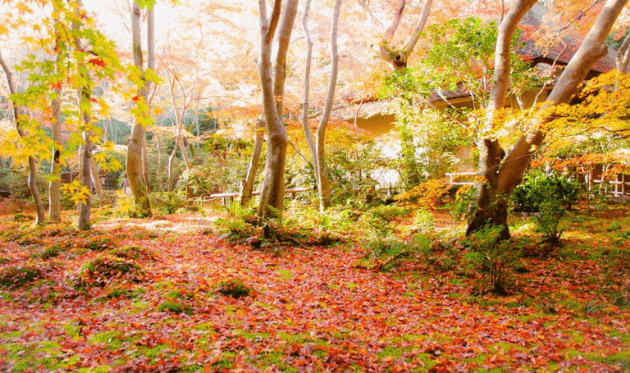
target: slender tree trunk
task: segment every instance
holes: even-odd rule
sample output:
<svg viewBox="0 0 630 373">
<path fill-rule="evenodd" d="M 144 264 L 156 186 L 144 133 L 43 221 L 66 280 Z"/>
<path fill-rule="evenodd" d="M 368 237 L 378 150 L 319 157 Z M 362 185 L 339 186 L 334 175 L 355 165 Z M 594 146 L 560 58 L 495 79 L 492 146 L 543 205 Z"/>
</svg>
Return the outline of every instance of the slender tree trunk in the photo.
<svg viewBox="0 0 630 373">
<path fill-rule="evenodd" d="M 305 73 L 302 118 L 302 128 L 312 159 L 316 184 L 319 188 L 317 157 L 317 148 L 308 123 L 310 106 L 310 79 L 312 59 L 312 54 L 313 44 L 308 25 L 308 18 L 310 10 L 310 6 L 311 0 L 306 1 L 303 17 L 303 27 L 307 40 L 307 53 L 305 67 Z"/>
<path fill-rule="evenodd" d="M 286 161 L 286 153 L 288 142 L 287 134 L 277 107 L 283 108 L 281 99 L 284 87 L 284 79 L 286 67 L 286 62 L 285 58 L 290 39 L 290 31 L 292 27 L 298 0 L 288 0 L 283 11 L 282 6 L 282 0 L 274 0 L 271 18 L 267 19 L 266 0 L 259 0 L 259 10 L 261 33 L 261 48 L 258 68 L 263 96 L 263 109 L 267 133 L 268 150 L 265 174 L 258 211 L 258 215 L 263 219 L 276 216 L 282 213 L 284 198 L 284 180 Z M 271 61 L 272 43 L 282 13 L 282 25 L 279 37 L 279 46 L 276 61 L 276 80 L 274 85 L 272 73 L 272 65 Z"/>
<path fill-rule="evenodd" d="M 109 117 L 105 120 L 104 129 L 104 133 L 103 138 L 105 143 L 109 141 L 109 132 L 111 125 L 111 118 Z"/>
<path fill-rule="evenodd" d="M 28 187 L 32 197 L 33 197 L 37 211 L 36 224 L 41 225 L 45 224 L 45 213 L 41 197 L 37 188 L 37 164 L 35 158 L 29 155 L 28 159 L 29 175 L 27 181 Z M 4 59 L 0 49 L 0 65 L 5 73 L 9 89 L 9 93 L 12 95 L 17 93 L 17 91 L 13 75 L 8 65 Z M 19 116 L 20 109 L 13 101 L 12 104 L 14 118 L 19 135 L 23 138 L 27 135 L 22 126 L 21 120 Z"/>
<path fill-rule="evenodd" d="M 155 20 L 153 7 L 157 6 L 157 4 L 153 4 L 153 6 L 149 8 L 147 19 L 147 65 L 148 69 L 155 70 Z M 151 194 L 153 188 L 149 174 L 148 149 L 147 144 L 145 139 L 143 149 L 143 176 L 147 187 L 147 191 Z M 153 82 L 147 81 L 146 86 L 145 100 L 150 107 L 151 104 L 149 101 L 149 92 L 154 84 Z"/>
<path fill-rule="evenodd" d="M 156 173 L 156 181 L 159 187 L 163 193 L 164 189 L 160 173 L 161 173 L 161 167 L 162 153 L 161 140 L 159 132 L 155 134 L 156 138 L 157 145 L 158 151 L 158 161 Z"/>
<path fill-rule="evenodd" d="M 181 82 L 177 76 L 175 70 L 170 70 L 172 79 L 168 78 L 169 86 L 169 90 L 171 102 L 171 107 L 175 115 L 175 121 L 177 128 L 177 130 L 174 142 L 174 148 L 169 158 L 168 167 L 168 188 L 169 192 L 172 192 L 174 187 L 173 182 L 173 162 L 177 152 L 177 148 L 181 149 L 183 159 L 187 170 L 191 169 L 187 153 L 186 147 L 184 147 L 181 133 L 183 128 L 184 116 L 192 98 L 192 93 L 195 84 L 194 82 L 188 91 L 185 90 Z M 181 111 L 178 110 L 175 95 L 175 83 L 179 83 L 182 92 L 183 100 Z"/>
<path fill-rule="evenodd" d="M 183 141 L 183 137 L 180 137 L 179 140 L 179 146 L 182 153 L 182 157 L 187 171 L 191 170 L 190 169 L 190 160 L 188 154 L 188 150 L 184 145 Z M 182 126 L 183 128 L 183 124 L 182 122 Z"/>
<path fill-rule="evenodd" d="M 331 55 L 332 59 L 331 68 L 331 73 L 325 105 L 317 130 L 316 142 L 314 142 L 312 136 L 308 123 L 309 98 L 310 82 L 310 73 L 312 50 L 312 43 L 308 27 L 308 15 L 310 7 L 310 0 L 308 0 L 305 9 L 303 21 L 303 25 L 307 39 L 307 53 L 305 77 L 304 90 L 305 88 L 302 117 L 302 125 L 306 140 L 312 155 L 316 178 L 320 203 L 320 209 L 322 212 L 330 206 L 331 202 L 331 192 L 328 171 L 326 164 L 325 148 L 326 130 L 333 104 L 338 72 L 338 50 L 337 45 L 338 23 L 342 0 L 336 0 L 334 7 L 333 22 L 331 29 Z M 404 9 L 404 0 L 401 3 Z"/>
<path fill-rule="evenodd" d="M 333 106 L 338 73 L 338 63 L 339 57 L 337 44 L 338 24 L 342 0 L 336 0 L 334 5 L 333 24 L 331 30 L 331 55 L 332 59 L 331 70 L 331 74 L 325 106 L 318 128 L 316 140 L 317 144 L 317 160 L 316 165 L 320 206 L 321 212 L 331 206 L 331 194 L 328 170 L 326 165 L 325 144 L 326 137 L 325 137 L 327 126 Z"/>
<path fill-rule="evenodd" d="M 167 187 L 168 192 L 172 192 L 174 188 L 173 181 L 174 177 L 173 172 L 173 164 L 178 148 L 177 144 L 175 144 L 173 150 L 169 156 L 167 165 L 168 175 L 168 184 L 167 182 L 168 189 Z"/>
<path fill-rule="evenodd" d="M 627 34 L 617 52 L 615 60 L 616 64 L 616 68 L 619 73 L 624 74 L 628 72 L 628 66 L 630 62 L 630 34 Z"/>
<path fill-rule="evenodd" d="M 256 122 L 254 147 L 246 177 L 243 181 L 240 193 L 240 202 L 242 206 L 246 206 L 251 200 L 257 172 L 259 167 L 260 159 L 264 142 L 264 122 L 261 117 Z"/>
<path fill-rule="evenodd" d="M 467 235 L 488 224 L 501 225 L 505 226 L 503 238 L 509 237 L 509 232 L 507 226 L 507 211 L 509 200 L 514 189 L 521 181 L 530 161 L 533 151 L 541 145 L 545 137 L 541 129 L 542 125 L 553 120 L 550 116 L 537 121 L 529 132 L 518 140 L 505 159 L 496 161 L 497 156 L 490 146 L 481 171 L 485 171 L 487 180 L 481 191 L 478 201 L 478 209 L 468 224 Z M 548 106 L 570 102 L 594 64 L 608 52 L 605 42 L 615 21 L 628 0 L 607 0 L 605 6 L 580 47 L 563 72 L 547 100 Z M 501 87 L 494 87 L 492 92 L 501 92 Z M 505 57 L 497 56 L 496 60 L 499 64 Z M 495 86 L 498 80 L 496 74 L 500 74 L 500 68 L 495 73 Z M 504 42 L 497 42 L 497 52 Z M 493 100 L 497 109 L 501 101 Z M 486 124 L 492 125 L 493 121 L 486 119 Z M 503 23 L 509 22 L 509 13 Z M 524 3 L 529 0 L 522 0 L 517 3 Z M 500 75 L 504 79 L 508 78 L 504 75 Z"/>
<path fill-rule="evenodd" d="M 59 89 L 55 89 L 53 93 L 57 96 L 52 101 L 51 105 L 52 109 L 52 138 L 55 144 L 52 150 L 51 169 L 51 174 L 53 177 L 49 184 L 49 210 L 50 220 L 53 222 L 59 222 L 61 219 L 61 177 L 61 167 L 60 163 L 61 149 L 61 107 L 59 97 L 60 93 L 61 93 Z"/>
<path fill-rule="evenodd" d="M 96 161 L 93 156 L 91 161 L 90 163 L 91 179 L 97 196 L 100 201 L 104 201 L 103 191 L 102 186 L 100 182 L 100 176 L 97 165 Z"/>
<path fill-rule="evenodd" d="M 79 177 L 81 185 L 88 188 L 90 192 L 84 201 L 79 203 L 79 217 L 78 226 L 79 230 L 87 230 L 91 229 L 91 186 L 92 182 L 91 175 L 91 169 L 90 165 L 92 162 L 92 144 L 90 140 L 91 132 L 89 131 L 82 131 L 82 138 L 84 143 L 81 147 L 81 160 L 80 164 Z M 83 116 L 84 123 L 89 123 L 89 113 L 84 113 Z"/>
<path fill-rule="evenodd" d="M 299 0 L 290 0 L 285 3 L 281 20 L 270 20 L 273 22 L 281 22 L 279 26 L 274 23 L 269 44 L 273 41 L 273 33 L 275 33 L 275 28 L 278 27 L 278 46 L 273 75 L 273 90 L 276 102 L 276 110 L 281 121 L 283 110 L 284 86 L 286 79 L 286 59 L 293 25 L 297 12 L 297 7 Z M 254 183 L 257 173 L 264 140 L 263 135 L 260 129 L 260 120 L 256 125 L 256 132 L 254 149 L 246 177 L 243 181 L 241 188 L 240 199 L 242 205 L 248 204 L 252 197 Z M 276 10 L 276 6 L 280 7 L 282 0 L 274 2 L 274 15 Z M 261 190 L 265 190 L 265 184 L 268 180 L 266 176 Z M 269 159 L 271 152 L 268 151 L 267 166 L 270 165 Z M 261 201 L 266 198 L 261 191 Z M 282 207 L 273 206 L 281 211 Z M 263 28 L 261 32 L 261 36 L 266 30 Z M 285 146 L 284 156 L 286 157 L 286 143 Z M 263 64 L 259 62 L 259 70 Z M 267 122 L 264 114 L 262 115 L 265 119 L 263 123 Z M 261 13 L 261 23 L 263 17 Z M 271 51 L 269 46 L 269 56 Z M 259 215 L 261 210 L 259 206 Z"/>
<path fill-rule="evenodd" d="M 128 146 L 127 161 L 127 173 L 129 182 L 136 204 L 140 210 L 141 215 L 146 216 L 151 216 L 151 206 L 147 195 L 149 191 L 145 170 L 145 166 L 146 130 L 141 119 L 136 117 L 132 132 L 131 140 Z M 141 42 L 141 31 L 140 24 L 141 10 L 137 0 L 133 2 L 132 18 L 133 52 L 134 64 L 138 69 L 143 70 L 143 60 Z M 146 101 L 148 94 L 146 86 L 138 87 L 140 97 Z"/>
<path fill-rule="evenodd" d="M 77 93 L 78 98 L 80 105 L 83 125 L 86 129 L 82 131 L 82 138 L 83 142 L 80 154 L 80 172 L 79 176 L 81 185 L 89 190 L 89 192 L 84 200 L 79 203 L 79 215 L 78 226 L 79 230 L 91 230 L 91 201 L 92 197 L 91 193 L 92 187 L 92 165 L 94 161 L 92 157 L 92 146 L 91 137 L 92 133 L 91 128 L 92 124 L 91 115 L 91 89 L 88 84 L 92 81 L 89 72 L 85 71 L 81 77 L 85 83 L 83 83 Z M 80 51 L 84 49 L 80 38 L 75 38 L 75 43 L 76 49 Z M 82 26 L 75 22 L 73 29 L 78 29 Z M 81 0 L 78 0 L 79 7 L 83 6 Z"/>
</svg>

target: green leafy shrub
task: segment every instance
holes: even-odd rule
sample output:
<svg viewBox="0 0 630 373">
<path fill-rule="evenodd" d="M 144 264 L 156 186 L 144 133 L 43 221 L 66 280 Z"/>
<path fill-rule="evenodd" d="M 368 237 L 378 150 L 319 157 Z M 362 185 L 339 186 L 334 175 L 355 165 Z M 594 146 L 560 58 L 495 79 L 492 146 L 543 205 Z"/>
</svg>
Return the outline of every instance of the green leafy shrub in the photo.
<svg viewBox="0 0 630 373">
<path fill-rule="evenodd" d="M 242 206 L 238 203 L 233 203 L 227 206 L 228 213 L 228 217 L 217 219 L 215 224 L 222 236 L 232 242 L 241 241 L 253 237 L 262 237 L 263 233 L 257 217 L 253 214 L 253 210 Z"/>
<path fill-rule="evenodd" d="M 371 215 L 375 218 L 382 221 L 389 222 L 393 221 L 400 218 L 404 217 L 409 214 L 410 210 L 409 208 L 393 205 L 380 205 L 370 210 L 369 213 Z"/>
<path fill-rule="evenodd" d="M 431 249 L 431 242 L 426 235 L 416 235 L 411 242 L 398 240 L 393 238 L 381 237 L 370 238 L 363 241 L 362 245 L 365 251 L 364 259 L 377 262 L 373 265 L 368 266 L 378 268 L 385 271 L 394 268 L 400 264 L 400 260 L 412 258 L 420 254 L 426 258 L 430 255 Z"/>
<path fill-rule="evenodd" d="M 523 182 L 516 187 L 512 195 L 512 203 L 516 212 L 524 212 L 531 213 L 540 212 L 543 205 L 548 204 L 552 201 L 564 209 L 571 209 L 572 205 L 576 201 L 580 191 L 580 187 L 577 181 L 555 173 L 548 175 L 538 172 L 534 172 L 524 177 Z"/>
<path fill-rule="evenodd" d="M 415 227 L 422 233 L 429 233 L 435 229 L 435 221 L 431 212 L 421 207 L 415 214 L 413 222 Z"/>
<path fill-rule="evenodd" d="M 41 257 L 43 259 L 50 259 L 56 257 L 60 255 L 61 249 L 59 245 L 53 245 L 48 247 L 42 252 Z"/>
<path fill-rule="evenodd" d="M 515 211 L 526 212 L 538 212 L 536 219 L 537 230 L 543 234 L 547 243 L 554 244 L 558 244 L 562 232 L 559 228 L 559 224 L 561 219 L 576 200 L 579 194 L 579 184 L 569 178 L 555 174 L 547 175 L 538 173 L 534 173 L 525 177 L 523 183 L 516 187 L 512 196 Z"/>
<path fill-rule="evenodd" d="M 476 202 L 478 193 L 477 189 L 471 185 L 464 185 L 457 189 L 453 200 L 448 207 L 451 215 L 457 220 L 468 220 L 475 213 L 477 206 Z"/>
<path fill-rule="evenodd" d="M 393 231 L 394 227 L 390 223 L 406 216 L 411 212 L 411 207 L 407 206 L 385 205 L 379 205 L 361 215 L 359 222 L 362 226 L 373 229 L 381 234 Z"/>
<path fill-rule="evenodd" d="M 464 259 L 469 263 L 469 267 L 477 272 L 482 276 L 479 285 L 481 292 L 490 291 L 500 295 L 508 295 L 508 288 L 510 284 L 512 269 L 515 262 L 520 255 L 520 249 L 515 248 L 511 241 L 507 240 L 500 240 L 500 235 L 503 229 L 503 226 L 489 226 L 474 233 L 465 239 L 464 243 L 469 247 L 469 251 L 464 255 Z"/>
<path fill-rule="evenodd" d="M 184 313 L 190 316 L 190 315 L 194 314 L 193 313 L 190 307 L 190 306 L 182 304 L 175 302 L 167 301 L 163 303 L 158 307 L 158 311 L 164 312 L 169 311 L 177 314 Z"/>
<path fill-rule="evenodd" d="M 619 223 L 617 222 L 613 222 L 607 227 L 607 231 L 610 232 L 616 231 L 621 229 L 621 227 Z"/>
<path fill-rule="evenodd" d="M 99 237 L 101 238 L 96 238 L 88 242 L 85 247 L 90 250 L 95 251 L 105 251 L 110 249 L 112 245 L 112 242 L 110 238 L 106 237 Z"/>
<path fill-rule="evenodd" d="M 115 281 L 132 282 L 140 282 L 143 272 L 139 265 L 129 261 L 109 255 L 104 255 L 86 263 L 79 271 L 73 280 L 76 285 L 80 287 L 103 287 Z"/>
<path fill-rule="evenodd" d="M 24 222 L 33 221 L 34 219 L 35 218 L 31 216 L 23 213 L 18 213 L 13 216 L 13 221 L 18 222 Z"/>
<path fill-rule="evenodd" d="M 0 273 L 0 286 L 7 287 L 20 287 L 40 277 L 43 274 L 39 268 L 32 266 L 17 266 L 13 267 L 4 268 Z"/>
<path fill-rule="evenodd" d="M 235 299 L 242 297 L 249 296 L 253 290 L 244 285 L 240 280 L 232 280 L 230 281 L 225 281 L 220 283 L 218 287 L 217 292 L 225 296 L 229 296 Z"/>
<path fill-rule="evenodd" d="M 183 211 L 188 211 L 192 205 L 192 201 L 187 199 L 186 195 L 182 191 L 173 192 L 153 193 L 150 196 L 152 200 L 151 204 L 156 211 L 166 215 L 174 214 Z"/>
</svg>

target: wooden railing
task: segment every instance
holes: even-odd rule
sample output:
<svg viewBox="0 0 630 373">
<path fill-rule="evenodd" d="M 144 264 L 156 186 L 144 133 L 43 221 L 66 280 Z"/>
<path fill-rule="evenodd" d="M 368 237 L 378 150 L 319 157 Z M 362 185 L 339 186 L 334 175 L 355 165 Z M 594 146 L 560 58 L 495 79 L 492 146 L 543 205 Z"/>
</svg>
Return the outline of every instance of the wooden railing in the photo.
<svg viewBox="0 0 630 373">
<path fill-rule="evenodd" d="M 240 192 L 227 192 L 229 193 L 212 194 L 207 197 L 210 199 L 221 199 L 223 205 L 227 205 L 229 201 L 231 204 L 234 200 L 234 199 L 240 196 Z M 285 190 L 285 194 L 291 194 L 294 198 L 297 193 L 307 192 L 313 190 L 310 188 L 290 188 Z M 260 191 L 254 191 L 251 195 L 260 195 Z"/>
<path fill-rule="evenodd" d="M 474 172 L 462 172 L 458 173 L 446 173 L 445 175 L 449 177 L 449 183 L 452 185 L 473 185 L 476 183 L 473 181 L 455 181 L 458 176 L 478 176 L 478 173 Z"/>
</svg>

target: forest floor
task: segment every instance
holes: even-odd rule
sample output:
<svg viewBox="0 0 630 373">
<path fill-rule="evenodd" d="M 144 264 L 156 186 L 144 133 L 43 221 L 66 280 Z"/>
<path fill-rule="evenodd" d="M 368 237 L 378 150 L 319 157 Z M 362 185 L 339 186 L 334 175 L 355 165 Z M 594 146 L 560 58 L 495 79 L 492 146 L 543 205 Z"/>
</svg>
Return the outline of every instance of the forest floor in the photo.
<svg viewBox="0 0 630 373">
<path fill-rule="evenodd" d="M 4 201 L 0 206 L 0 371 L 19 372 L 52 371 L 105 372 L 209 372 L 224 371 L 261 372 L 358 371 L 384 372 L 547 371 L 610 372 L 630 371 L 630 220 L 628 205 L 610 205 L 606 211 L 589 217 L 576 210 L 563 221 L 562 244 L 547 255 L 525 255 L 517 259 L 511 293 L 504 297 L 478 291 L 480 278 L 462 265 L 463 246 L 436 248 L 430 257 L 408 256 L 391 266 L 377 260 L 366 266 L 367 250 L 360 237 L 351 236 L 328 247 L 298 245 L 256 249 L 247 243 L 231 243 L 213 229 L 213 218 L 194 213 L 171 215 L 159 220 L 110 219 L 96 211 L 97 222 L 91 232 L 79 232 L 68 223 L 36 227 Z M 512 232 L 528 251 L 540 247 L 528 221 L 515 216 Z M 449 230 L 453 223 L 445 213 L 435 215 L 436 229 Z"/>
</svg>

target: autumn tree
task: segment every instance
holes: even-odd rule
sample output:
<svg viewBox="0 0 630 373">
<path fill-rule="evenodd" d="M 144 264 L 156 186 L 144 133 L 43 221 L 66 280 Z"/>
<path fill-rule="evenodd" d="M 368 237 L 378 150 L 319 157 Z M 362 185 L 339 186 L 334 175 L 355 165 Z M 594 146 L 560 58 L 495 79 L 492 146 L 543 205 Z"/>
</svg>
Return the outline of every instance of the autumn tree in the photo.
<svg viewBox="0 0 630 373">
<path fill-rule="evenodd" d="M 137 88 L 138 92 L 134 99 L 136 106 L 134 110 L 135 122 L 133 126 L 131 139 L 128 146 L 127 159 L 127 175 L 134 198 L 136 204 L 140 210 L 140 213 L 145 216 L 151 215 L 151 206 L 148 198 L 149 188 L 146 169 L 146 127 L 151 124 L 151 119 L 148 113 L 149 109 L 147 104 L 148 100 L 148 85 L 143 65 L 143 59 L 141 37 L 141 2 L 136 0 L 133 4 L 132 13 L 132 46 L 134 63 L 138 76 L 136 80 Z M 152 7 L 153 3 L 148 6 Z"/>
<path fill-rule="evenodd" d="M 168 192 L 173 191 L 173 182 L 174 178 L 173 171 L 173 162 L 178 150 L 181 150 L 182 156 L 187 170 L 190 170 L 190 162 L 187 154 L 187 150 L 184 146 L 182 132 L 184 125 L 184 118 L 187 111 L 193 100 L 193 92 L 197 83 L 197 77 L 186 87 L 176 68 L 171 63 L 167 68 L 167 80 L 169 91 L 169 95 L 171 103 L 171 108 L 175 117 L 175 136 L 173 149 L 168 159 Z M 176 96 L 176 90 L 179 90 L 181 99 L 179 105 Z"/>
<path fill-rule="evenodd" d="M 284 179 L 288 139 L 281 115 L 284 84 L 286 77 L 286 55 L 289 45 L 291 32 L 295 18 L 298 0 L 287 0 L 283 7 L 282 0 L 275 0 L 269 17 L 268 18 L 266 0 L 259 0 L 259 9 L 261 48 L 258 65 L 263 105 L 263 113 L 267 134 L 268 152 L 265 173 L 258 210 L 258 215 L 263 218 L 269 218 L 281 212 L 283 208 L 285 183 Z M 279 36 L 277 55 L 275 61 L 276 71 L 274 79 L 271 57 L 273 40 L 277 30 Z"/>
<path fill-rule="evenodd" d="M 29 154 L 28 159 L 29 174 L 27 182 L 29 190 L 35 202 L 37 214 L 36 224 L 44 224 L 46 219 L 43 204 L 37 186 L 37 162 L 35 156 Z M 12 104 L 13 112 L 13 116 L 16 126 L 16 128 L 21 138 L 25 138 L 27 134 L 24 128 L 25 119 L 19 105 L 14 102 Z M 4 71 L 11 95 L 17 94 L 17 88 L 13 77 L 13 73 L 2 55 L 2 51 L 0 49 L 0 65 Z"/>
<path fill-rule="evenodd" d="M 51 172 L 52 178 L 49 183 L 49 217 L 52 222 L 57 222 L 61 220 L 61 180 L 60 176 L 61 172 L 61 144 L 62 140 L 61 133 L 62 120 L 61 105 L 61 87 L 57 84 L 53 89 L 53 96 L 51 100 L 52 120 L 51 136 L 54 143 L 52 150 L 51 163 Z M 62 31 L 60 23 L 55 19 L 54 28 L 55 26 L 55 33 L 57 37 L 55 42 L 58 49 Z M 57 69 L 61 69 L 62 60 L 59 55 L 54 57 Z M 55 3 L 53 3 L 53 9 L 55 9 Z"/>
<path fill-rule="evenodd" d="M 302 125 L 307 144 L 311 153 L 317 184 L 320 203 L 320 210 L 322 212 L 331 205 L 331 191 L 325 151 L 326 141 L 326 130 L 333 106 L 337 81 L 339 58 L 337 42 L 338 34 L 338 26 L 342 0 L 336 0 L 334 6 L 330 40 L 331 50 L 331 72 L 325 104 L 317 129 L 316 136 L 316 140 L 314 141 L 308 124 L 309 114 L 309 109 L 310 71 L 313 45 L 308 27 L 308 15 L 311 1 L 307 0 L 304 13 L 303 26 L 307 39 L 307 52 L 304 91 L 304 98 L 302 116 Z"/>
<path fill-rule="evenodd" d="M 546 136 L 543 127 L 554 119 L 546 110 L 539 110 L 540 116 L 534 120 L 530 128 L 517 141 L 507 154 L 495 139 L 488 137 L 483 140 L 482 154 L 480 158 L 480 171 L 485 178 L 481 188 L 477 204 L 478 208 L 468 224 L 467 235 L 489 224 L 504 226 L 502 237 L 508 237 L 507 212 L 509 199 L 514 189 L 521 181 L 533 154 L 542 144 Z M 605 41 L 618 17 L 628 0 L 607 0 L 598 17 L 579 48 L 559 78 L 545 103 L 545 108 L 567 103 L 573 98 L 594 64 L 608 52 Z M 536 2 L 532 0 L 522 0 L 515 3 L 502 24 L 496 52 L 494 84 L 492 94 L 492 108 L 500 108 L 505 96 L 507 81 L 509 77 L 509 40 L 518 20 Z M 494 110 L 489 110 L 486 119 L 486 126 L 491 129 L 497 126 L 498 120 L 494 120 Z"/>
</svg>

